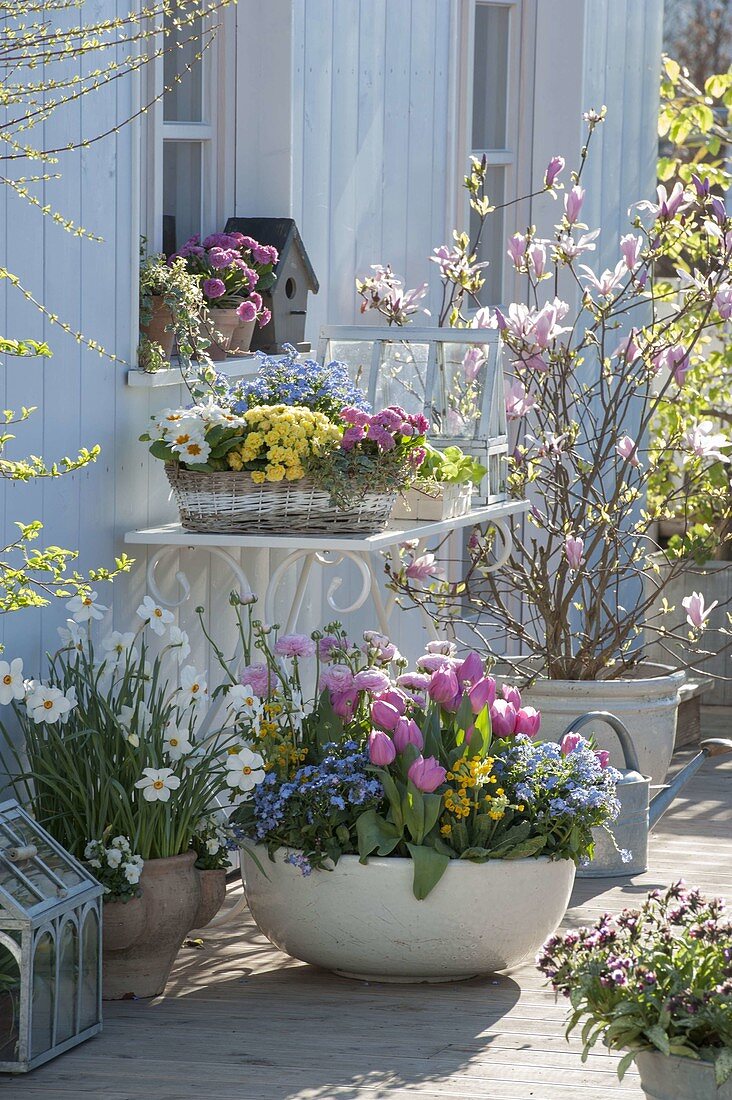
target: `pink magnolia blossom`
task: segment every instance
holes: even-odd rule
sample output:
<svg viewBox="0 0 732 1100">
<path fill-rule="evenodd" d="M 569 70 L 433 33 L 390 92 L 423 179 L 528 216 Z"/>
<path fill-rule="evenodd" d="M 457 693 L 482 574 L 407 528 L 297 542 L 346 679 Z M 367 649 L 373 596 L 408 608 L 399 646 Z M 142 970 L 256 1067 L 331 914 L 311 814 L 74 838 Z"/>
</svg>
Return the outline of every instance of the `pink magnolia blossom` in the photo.
<svg viewBox="0 0 732 1100">
<path fill-rule="evenodd" d="M 582 277 L 594 288 L 601 297 L 609 298 L 619 286 L 626 274 L 625 262 L 621 259 L 612 271 L 605 269 L 599 277 L 586 265 L 580 265 L 580 270 L 585 273 Z"/>
<path fill-rule="evenodd" d="M 545 173 L 544 182 L 546 188 L 552 188 L 556 180 L 563 170 L 565 166 L 565 161 L 563 157 L 556 155 L 551 158 Z"/>
<path fill-rule="evenodd" d="M 513 704 L 503 699 L 496 699 L 490 709 L 492 731 L 495 737 L 500 738 L 508 737 L 514 735 L 516 726 L 517 716 L 517 712 Z"/>
<path fill-rule="evenodd" d="M 506 415 L 508 420 L 513 421 L 523 418 L 537 403 L 535 398 L 528 393 L 524 385 L 518 378 L 505 386 Z"/>
<path fill-rule="evenodd" d="M 639 334 L 638 330 L 633 328 L 629 334 L 621 340 L 610 357 L 621 359 L 628 364 L 633 363 L 640 355 L 640 349 L 637 343 L 637 338 Z"/>
<path fill-rule="evenodd" d="M 554 248 L 554 255 L 556 259 L 569 261 L 574 259 L 586 252 L 596 250 L 595 242 L 600 233 L 600 228 L 581 235 L 576 240 L 569 232 L 560 233 Z"/>
<path fill-rule="evenodd" d="M 436 563 L 435 554 L 431 552 L 426 552 L 413 560 L 406 568 L 406 576 L 412 579 L 424 580 L 433 577 L 443 576 L 444 570 Z"/>
<path fill-rule="evenodd" d="M 726 321 L 732 319 L 732 282 L 720 285 L 715 296 L 715 305 L 722 319 Z"/>
<path fill-rule="evenodd" d="M 568 755 L 583 744 L 583 738 L 577 733 L 570 732 L 564 736 L 560 744 L 560 748 L 563 755 Z"/>
<path fill-rule="evenodd" d="M 384 731 L 376 730 L 369 735 L 368 742 L 368 749 L 370 762 L 377 766 L 387 766 L 393 762 L 396 756 L 396 746 L 390 737 Z"/>
<path fill-rule="evenodd" d="M 539 711 L 530 706 L 521 707 L 517 712 L 515 730 L 515 734 L 522 734 L 531 738 L 535 737 L 540 728 L 541 720 L 541 715 Z"/>
<path fill-rule="evenodd" d="M 565 215 L 567 220 L 570 224 L 574 224 L 578 221 L 582 208 L 586 192 L 580 185 L 574 185 L 565 195 L 564 201 Z"/>
<path fill-rule="evenodd" d="M 683 384 L 686 374 L 691 367 L 689 353 L 681 343 L 665 348 L 654 356 L 652 361 L 657 372 L 667 370 L 680 388 Z"/>
<path fill-rule="evenodd" d="M 683 608 L 687 614 L 687 621 L 689 625 L 698 630 L 703 630 L 709 617 L 719 601 L 715 601 L 707 607 L 705 605 L 705 600 L 702 593 L 694 592 L 689 596 L 684 597 L 681 602 Z"/>
<path fill-rule="evenodd" d="M 508 245 L 507 254 L 511 260 L 516 270 L 522 270 L 524 266 L 526 253 L 527 239 L 525 235 L 518 232 L 508 239 Z"/>
<path fill-rule="evenodd" d="M 643 237 L 632 234 L 628 234 L 620 237 L 620 248 L 624 262 L 628 270 L 632 272 L 637 268 L 641 260 L 641 255 L 643 243 Z"/>
<path fill-rule="evenodd" d="M 719 448 L 730 445 L 730 440 L 722 433 L 714 432 L 714 423 L 710 420 L 705 420 L 692 426 L 685 434 L 682 441 L 682 445 L 688 453 L 684 457 L 684 461 L 688 462 L 695 458 L 705 458 L 725 462 L 729 462 L 729 456 L 725 455 Z"/>
<path fill-rule="evenodd" d="M 682 213 L 692 205 L 694 201 L 693 195 L 685 190 L 681 182 L 677 181 L 669 195 L 663 184 L 657 187 L 657 200 L 656 204 L 649 200 L 645 200 L 636 204 L 638 210 L 648 210 L 654 217 L 664 221 L 673 219 L 678 213 Z"/>
<path fill-rule="evenodd" d="M 629 461 L 632 466 L 639 467 L 640 463 L 637 454 L 637 443 L 627 434 L 621 437 L 618 441 L 615 449 L 619 456 L 625 460 Z"/>
<path fill-rule="evenodd" d="M 420 754 L 408 769 L 408 777 L 417 789 L 425 793 L 432 793 L 446 780 L 446 771 L 437 761 L 434 757 L 423 758 Z"/>
<path fill-rule="evenodd" d="M 415 746 L 420 753 L 424 747 L 424 737 L 420 729 L 414 720 L 403 716 L 398 721 L 393 732 L 393 740 L 397 751 L 403 752 L 408 744 Z"/>
<path fill-rule="evenodd" d="M 565 541 L 564 553 L 569 566 L 571 570 L 577 571 L 584 562 L 583 552 L 584 548 L 584 540 L 578 537 L 568 536 Z"/>
<path fill-rule="evenodd" d="M 482 348 L 476 345 L 467 350 L 462 361 L 462 367 L 465 380 L 469 383 L 475 381 L 479 374 L 482 367 L 486 361 L 486 358 Z"/>
<path fill-rule="evenodd" d="M 278 656 L 297 657 L 310 657 L 314 655 L 316 651 L 316 645 L 314 640 L 308 636 L 303 634 L 293 634 L 289 635 L 284 635 L 277 639 L 274 646 L 274 651 Z"/>
<path fill-rule="evenodd" d="M 531 243 L 527 251 L 528 256 L 537 278 L 541 278 L 545 270 L 547 257 L 546 246 L 547 242 L 535 238 Z"/>
</svg>

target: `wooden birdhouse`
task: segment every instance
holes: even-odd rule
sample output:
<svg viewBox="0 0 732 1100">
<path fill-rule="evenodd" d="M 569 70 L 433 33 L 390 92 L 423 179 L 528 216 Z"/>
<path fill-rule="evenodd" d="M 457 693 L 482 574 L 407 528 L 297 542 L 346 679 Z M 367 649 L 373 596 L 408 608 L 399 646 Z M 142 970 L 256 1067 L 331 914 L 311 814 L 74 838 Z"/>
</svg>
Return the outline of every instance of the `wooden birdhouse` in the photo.
<svg viewBox="0 0 732 1100">
<path fill-rule="evenodd" d="M 256 240 L 261 244 L 275 246 L 280 256 L 274 271 L 277 277 L 274 286 L 262 295 L 265 306 L 272 311 L 272 319 L 263 329 L 257 327 L 251 343 L 252 350 L 260 350 L 270 353 L 281 352 L 285 344 L 291 344 L 301 351 L 310 351 L 310 346 L 304 339 L 308 292 L 318 293 L 319 284 L 295 222 L 292 218 L 232 217 L 227 221 L 224 232 L 239 232 Z"/>
</svg>

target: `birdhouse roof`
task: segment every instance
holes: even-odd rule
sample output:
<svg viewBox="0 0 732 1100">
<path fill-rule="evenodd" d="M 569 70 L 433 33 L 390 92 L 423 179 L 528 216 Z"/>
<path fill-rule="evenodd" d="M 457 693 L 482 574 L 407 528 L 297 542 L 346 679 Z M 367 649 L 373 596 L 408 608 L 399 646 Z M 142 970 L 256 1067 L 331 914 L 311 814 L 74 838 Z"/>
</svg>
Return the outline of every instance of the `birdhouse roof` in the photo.
<svg viewBox="0 0 732 1100">
<path fill-rule="evenodd" d="M 293 247 L 300 256 L 309 278 L 311 292 L 318 293 L 319 283 L 296 224 L 293 218 L 232 217 L 227 220 L 224 233 L 237 232 L 254 238 L 261 244 L 275 246 L 280 256 L 274 270 L 277 275 L 285 268 L 290 251 Z"/>
<path fill-rule="evenodd" d="M 26 918 L 35 923 L 47 917 L 50 911 L 59 907 L 70 908 L 102 894 L 103 888 L 92 875 L 89 870 L 59 844 L 13 799 L 0 804 L 0 926 L 3 912 L 14 918 Z"/>
</svg>

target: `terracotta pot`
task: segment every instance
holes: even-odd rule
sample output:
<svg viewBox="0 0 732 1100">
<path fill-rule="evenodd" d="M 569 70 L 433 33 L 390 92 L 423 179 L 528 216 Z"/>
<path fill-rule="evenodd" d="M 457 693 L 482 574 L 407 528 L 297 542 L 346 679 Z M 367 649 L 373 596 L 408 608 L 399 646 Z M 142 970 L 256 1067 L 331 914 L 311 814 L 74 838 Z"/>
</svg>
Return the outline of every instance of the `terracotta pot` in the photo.
<svg viewBox="0 0 732 1100">
<path fill-rule="evenodd" d="M 201 895 L 199 906 L 194 918 L 192 927 L 198 929 L 205 927 L 216 915 L 221 908 L 226 896 L 226 869 L 212 870 L 198 869 Z"/>
<path fill-rule="evenodd" d="M 248 322 L 239 321 L 238 325 L 234 332 L 230 346 L 230 352 L 235 355 L 242 355 L 247 354 L 250 350 L 252 340 L 256 325 L 256 319 Z"/>
<path fill-rule="evenodd" d="M 133 904 L 111 903 L 105 906 L 103 937 L 103 998 L 109 1000 L 120 999 L 132 995 L 143 998 L 155 996 L 163 992 L 176 956 L 186 935 L 194 925 L 201 901 L 201 877 L 195 866 L 196 853 L 191 851 L 174 857 L 146 861 L 140 881 L 141 893 L 139 908 Z M 107 928 L 107 914 L 110 904 L 114 906 L 109 934 Z"/>
<path fill-rule="evenodd" d="M 146 324 L 140 324 L 140 332 L 150 341 L 160 345 L 166 358 L 170 361 L 174 343 L 174 333 L 172 328 L 173 314 L 161 296 L 155 295 L 152 299 L 152 311 L 150 321 Z M 169 332 L 166 326 L 171 326 Z"/>
<path fill-rule="evenodd" d="M 235 308 L 229 308 L 209 309 L 207 318 L 201 320 L 201 334 L 211 342 L 206 350 L 213 361 L 223 361 L 227 358 L 235 331 L 241 323 Z"/>
</svg>

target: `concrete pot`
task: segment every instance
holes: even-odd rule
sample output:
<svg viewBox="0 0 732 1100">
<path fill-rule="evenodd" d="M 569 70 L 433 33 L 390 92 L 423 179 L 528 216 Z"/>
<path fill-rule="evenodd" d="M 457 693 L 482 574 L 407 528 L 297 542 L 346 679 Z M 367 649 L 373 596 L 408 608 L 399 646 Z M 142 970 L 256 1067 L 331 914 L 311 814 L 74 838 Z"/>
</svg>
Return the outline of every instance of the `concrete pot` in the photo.
<svg viewBox="0 0 732 1100">
<path fill-rule="evenodd" d="M 140 324 L 140 333 L 151 342 L 157 343 L 162 347 L 165 358 L 170 360 L 173 348 L 175 335 L 172 326 L 173 316 L 171 310 L 166 304 L 162 296 L 155 294 L 152 298 L 152 305 L 150 321 L 146 324 Z"/>
<path fill-rule="evenodd" d="M 732 1077 L 722 1086 L 716 1086 L 714 1069 L 712 1063 L 673 1056 L 664 1056 L 660 1052 L 644 1051 L 638 1054 L 635 1059 L 641 1080 L 641 1085 L 647 1100 L 732 1100 Z"/>
<path fill-rule="evenodd" d="M 401 983 L 453 981 L 512 968 L 533 955 L 560 923 L 567 908 L 575 876 L 575 866 L 571 861 L 542 858 L 477 864 L 455 859 L 426 899 L 418 902 L 412 893 L 413 863 L 406 858 L 371 858 L 362 866 L 356 856 L 343 856 L 332 871 L 314 871 L 307 877 L 285 860 L 288 850 L 280 849 L 271 863 L 265 847 L 254 848 L 265 875 L 245 849 L 242 853 L 242 876 L 251 913 L 261 932 L 276 946 L 293 957 L 351 978 Z"/>
<path fill-rule="evenodd" d="M 128 903 L 109 903 L 105 906 L 103 933 L 103 998 L 108 1001 L 133 996 L 143 998 L 156 996 L 163 992 L 175 959 L 185 937 L 192 928 L 201 903 L 200 875 L 195 866 L 196 853 L 191 851 L 171 858 L 146 860 L 140 881 L 141 897 Z M 107 919 L 110 908 L 113 920 Z"/>
<path fill-rule="evenodd" d="M 665 780 L 674 747 L 680 691 L 686 677 L 686 673 L 655 665 L 648 668 L 650 674 L 631 679 L 578 681 L 537 679 L 530 687 L 521 688 L 523 701 L 541 711 L 542 720 L 540 734 L 541 740 L 558 740 L 571 721 L 586 712 L 598 710 L 612 712 L 628 727 L 638 755 L 641 773 L 650 776 L 653 784 L 662 784 Z M 597 740 L 600 747 L 611 749 L 611 762 L 618 767 L 624 767 L 625 763 L 615 736 L 608 726 L 597 725 Z M 517 677 L 506 675 L 498 678 L 511 683 L 518 682 Z"/>
<path fill-rule="evenodd" d="M 226 896 L 226 869 L 210 870 L 197 869 L 201 893 L 199 906 L 193 921 L 192 928 L 199 929 L 205 927 L 214 918 L 221 908 Z"/>
</svg>

